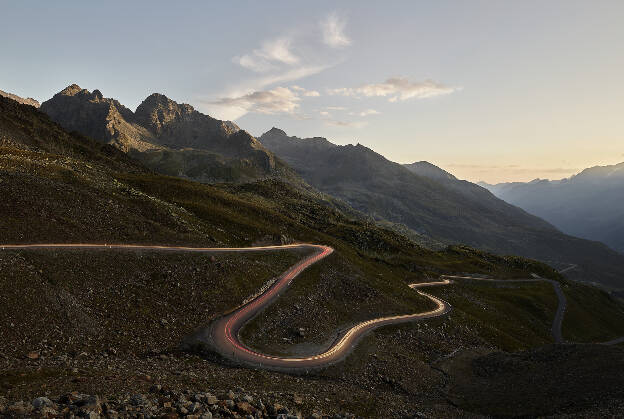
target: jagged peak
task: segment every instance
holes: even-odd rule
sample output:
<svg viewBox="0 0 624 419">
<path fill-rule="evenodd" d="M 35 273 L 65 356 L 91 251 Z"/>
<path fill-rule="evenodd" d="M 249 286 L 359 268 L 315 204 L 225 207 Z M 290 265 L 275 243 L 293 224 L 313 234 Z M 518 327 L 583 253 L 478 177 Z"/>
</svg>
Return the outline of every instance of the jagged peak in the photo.
<svg viewBox="0 0 624 419">
<path fill-rule="evenodd" d="M 84 90 L 81 87 L 74 83 L 68 86 L 60 92 L 59 93 L 59 94 L 68 96 L 72 96 Z"/>
<path fill-rule="evenodd" d="M 160 103 L 164 103 L 175 102 L 167 97 L 166 95 L 160 93 L 154 92 L 149 95 L 145 98 L 143 102 L 147 102 L 149 103 L 153 102 Z"/>
<path fill-rule="evenodd" d="M 57 94 L 63 96 L 73 96 L 71 97 L 79 96 L 88 100 L 99 102 L 105 100 L 104 96 L 100 90 L 96 89 L 92 92 L 86 89 L 82 88 L 76 84 L 71 84 Z"/>
<path fill-rule="evenodd" d="M 272 127 L 271 129 L 263 134 L 261 135 L 276 135 L 283 136 L 287 137 L 288 136 L 285 131 L 276 127 Z"/>
<path fill-rule="evenodd" d="M 137 107 L 136 112 L 139 113 L 150 113 L 157 109 L 167 109 L 176 113 L 185 114 L 193 113 L 195 110 L 191 105 L 184 103 L 179 103 L 169 98 L 165 95 L 160 93 L 152 93 L 142 101 L 142 103 Z"/>
</svg>

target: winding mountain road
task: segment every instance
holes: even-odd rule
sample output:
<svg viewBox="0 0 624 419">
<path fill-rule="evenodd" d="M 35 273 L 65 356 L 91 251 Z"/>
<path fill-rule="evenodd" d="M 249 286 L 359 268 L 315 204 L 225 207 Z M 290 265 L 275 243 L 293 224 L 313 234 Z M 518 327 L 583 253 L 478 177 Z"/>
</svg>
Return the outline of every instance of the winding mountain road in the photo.
<svg viewBox="0 0 624 419">
<path fill-rule="evenodd" d="M 334 251 L 331 247 L 320 245 L 302 243 L 288 245 L 239 248 L 216 248 L 111 244 L 32 244 L 0 245 L 1 250 L 48 249 L 80 249 L 147 250 L 206 253 L 243 252 L 258 252 L 297 249 L 306 249 L 313 250 L 312 254 L 305 257 L 279 276 L 271 286 L 250 301 L 215 319 L 210 326 L 199 333 L 195 338 L 208 345 L 223 357 L 254 367 L 285 371 L 299 371 L 328 366 L 344 359 L 367 332 L 383 326 L 442 316 L 450 312 L 452 306 L 443 300 L 419 290 L 421 288 L 448 285 L 454 280 L 472 280 L 496 283 L 513 283 L 546 282 L 552 284 L 558 299 L 558 305 L 551 330 L 555 342 L 564 343 L 561 328 L 566 306 L 566 299 L 559 283 L 552 280 L 541 278 L 505 280 L 467 276 L 442 276 L 440 281 L 412 284 L 408 286 L 434 302 L 437 307 L 426 312 L 377 318 L 359 323 L 340 334 L 336 340 L 323 352 L 305 357 L 279 357 L 261 353 L 250 348 L 240 341 L 239 332 L 244 325 L 279 297 L 290 285 L 295 277 L 308 267 L 330 255 Z M 624 341 L 624 337 L 603 343 L 616 344 Z"/>
</svg>

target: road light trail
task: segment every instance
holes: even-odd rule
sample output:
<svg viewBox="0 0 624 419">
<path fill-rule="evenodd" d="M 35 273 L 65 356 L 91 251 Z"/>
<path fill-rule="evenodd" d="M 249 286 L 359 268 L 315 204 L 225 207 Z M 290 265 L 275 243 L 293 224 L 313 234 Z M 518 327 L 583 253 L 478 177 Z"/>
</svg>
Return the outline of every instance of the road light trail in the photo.
<svg viewBox="0 0 624 419">
<path fill-rule="evenodd" d="M 247 303 L 240 306 L 218 318 L 197 337 L 225 358 L 250 366 L 283 371 L 302 371 L 331 365 L 344 359 L 366 333 L 383 326 L 443 316 L 452 310 L 450 304 L 439 298 L 419 290 L 421 288 L 449 285 L 454 280 L 472 280 L 501 283 L 547 282 L 552 284 L 558 298 L 558 305 L 552 327 L 552 334 L 556 343 L 563 343 L 561 326 L 566 306 L 566 300 L 558 282 L 543 278 L 501 280 L 499 279 L 443 275 L 440 281 L 410 284 L 409 287 L 434 302 L 436 307 L 430 311 L 404 315 L 389 316 L 370 320 L 359 323 L 345 331 L 323 352 L 305 357 L 284 357 L 274 356 L 255 351 L 241 342 L 239 336 L 241 328 L 289 287 L 293 279 L 310 266 L 333 253 L 334 249 L 328 246 L 302 243 L 286 245 L 237 248 L 222 248 L 112 244 L 30 244 L 0 245 L 1 250 L 54 249 L 128 250 L 145 250 L 206 253 L 243 252 L 259 252 L 295 249 L 313 249 L 314 253 L 304 258 L 288 269 L 266 290 Z M 617 344 L 624 341 L 623 337 L 602 344 Z"/>
</svg>

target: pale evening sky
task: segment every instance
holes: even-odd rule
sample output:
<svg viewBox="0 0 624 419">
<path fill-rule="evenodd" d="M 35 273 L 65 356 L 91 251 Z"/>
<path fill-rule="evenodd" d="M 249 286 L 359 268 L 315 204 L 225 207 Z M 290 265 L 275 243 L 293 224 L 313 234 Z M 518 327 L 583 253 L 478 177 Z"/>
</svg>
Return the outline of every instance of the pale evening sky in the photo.
<svg viewBox="0 0 624 419">
<path fill-rule="evenodd" d="M 400 163 L 427 160 L 462 178 L 492 182 L 566 177 L 586 167 L 624 162 L 624 1 L 398 1 L 392 2 L 342 1 L 122 2 L 44 1 L 0 2 L 0 60 L 0 89 L 43 101 L 73 82 L 88 90 L 98 89 L 134 110 L 149 93 L 159 92 L 217 118 L 233 120 L 256 137 L 275 125 L 298 137 L 323 136 L 338 144 L 361 143 Z"/>
</svg>

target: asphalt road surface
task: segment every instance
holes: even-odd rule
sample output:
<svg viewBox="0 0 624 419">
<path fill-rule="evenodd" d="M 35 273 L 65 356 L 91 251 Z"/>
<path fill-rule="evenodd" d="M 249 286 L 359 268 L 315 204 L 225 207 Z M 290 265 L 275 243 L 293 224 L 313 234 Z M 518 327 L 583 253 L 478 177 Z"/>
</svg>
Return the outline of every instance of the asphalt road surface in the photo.
<svg viewBox="0 0 624 419">
<path fill-rule="evenodd" d="M 450 312 L 452 306 L 443 300 L 419 290 L 428 287 L 448 285 L 454 280 L 468 280 L 506 283 L 515 282 L 548 282 L 552 284 L 558 299 L 558 305 L 552 327 L 553 340 L 558 343 L 564 343 L 561 331 L 561 327 L 566 305 L 566 299 L 558 282 L 542 278 L 503 280 L 465 276 L 442 276 L 440 281 L 412 284 L 408 286 L 434 302 L 436 306 L 433 310 L 419 313 L 384 317 L 358 323 L 342 333 L 338 337 L 326 350 L 318 354 L 304 357 L 279 357 L 261 353 L 250 348 L 240 341 L 239 330 L 250 320 L 279 297 L 302 271 L 333 253 L 332 247 L 304 243 L 287 245 L 238 248 L 206 248 L 175 246 L 163 246 L 108 244 L 34 244 L 0 245 L 1 250 L 40 249 L 79 249 L 146 250 L 207 253 L 238 252 L 258 252 L 294 249 L 311 249 L 312 254 L 302 259 L 282 274 L 278 278 L 269 288 L 248 302 L 219 317 L 206 329 L 199 334 L 200 339 L 225 358 L 254 367 L 286 371 L 303 371 L 327 366 L 340 361 L 347 356 L 366 333 L 383 326 L 442 316 Z M 604 344 L 616 344 L 624 341 L 624 337 L 604 342 Z"/>
</svg>

